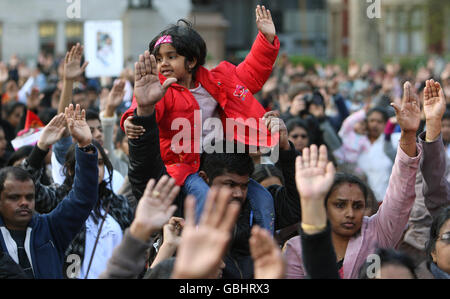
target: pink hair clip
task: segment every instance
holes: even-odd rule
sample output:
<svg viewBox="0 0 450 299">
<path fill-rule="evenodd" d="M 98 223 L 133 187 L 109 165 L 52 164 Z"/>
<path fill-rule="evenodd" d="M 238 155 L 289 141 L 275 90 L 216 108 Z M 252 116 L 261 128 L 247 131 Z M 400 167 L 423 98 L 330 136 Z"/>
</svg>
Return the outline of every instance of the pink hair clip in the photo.
<svg viewBox="0 0 450 299">
<path fill-rule="evenodd" d="M 173 43 L 172 38 L 170 35 L 163 35 L 165 36 L 161 36 L 156 43 L 154 47 L 155 49 L 158 45 L 162 44 L 167 43 Z"/>
</svg>

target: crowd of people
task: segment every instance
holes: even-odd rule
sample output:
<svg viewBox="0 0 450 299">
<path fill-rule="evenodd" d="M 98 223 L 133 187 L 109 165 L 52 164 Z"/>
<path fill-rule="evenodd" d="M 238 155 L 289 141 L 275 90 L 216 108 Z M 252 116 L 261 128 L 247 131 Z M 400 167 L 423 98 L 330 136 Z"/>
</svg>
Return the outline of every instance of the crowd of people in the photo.
<svg viewBox="0 0 450 299">
<path fill-rule="evenodd" d="M 83 45 L 76 44 L 60 59 L 42 53 L 35 69 L 30 69 L 16 56 L 0 66 L 1 112 L 0 134 L 0 278 L 75 278 L 84 279 L 107 278 L 255 279 L 306 278 L 366 279 L 377 278 L 450 278 L 450 97 L 450 63 L 444 66 L 435 59 L 413 71 L 403 69 L 393 62 L 380 68 L 350 62 L 347 69 L 334 65 L 317 65 L 311 69 L 292 64 L 287 55 L 279 52 L 280 45 L 270 11 L 258 5 L 255 12 L 258 34 L 248 55 L 238 66 L 225 61 L 209 70 L 205 66 L 207 54 L 206 43 L 189 22 L 182 20 L 164 30 L 153 39 L 132 69 L 125 69 L 118 78 L 86 78 L 84 72 L 88 64 L 83 58 Z M 226 125 L 229 119 L 248 128 L 243 133 Z M 251 119 L 262 120 L 263 127 L 252 128 Z M 266 138 L 253 138 L 249 132 L 256 129 Z M 279 152 L 276 159 L 263 148 Z M 181 118 L 183 125 L 174 125 Z"/>
</svg>

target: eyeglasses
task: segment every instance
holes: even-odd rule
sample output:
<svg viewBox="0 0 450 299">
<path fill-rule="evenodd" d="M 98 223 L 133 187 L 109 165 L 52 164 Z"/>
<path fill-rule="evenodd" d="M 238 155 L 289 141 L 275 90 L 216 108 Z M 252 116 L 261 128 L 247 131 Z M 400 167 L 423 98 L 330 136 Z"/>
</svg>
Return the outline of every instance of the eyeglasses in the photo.
<svg viewBox="0 0 450 299">
<path fill-rule="evenodd" d="M 294 139 L 296 139 L 300 137 L 303 139 L 309 138 L 308 137 L 308 135 L 304 134 L 295 134 L 290 136 Z"/>
<path fill-rule="evenodd" d="M 436 240 L 439 240 L 447 244 L 450 244 L 450 232 L 444 232 L 446 233 L 442 234 L 442 236 L 441 236 Z"/>
</svg>

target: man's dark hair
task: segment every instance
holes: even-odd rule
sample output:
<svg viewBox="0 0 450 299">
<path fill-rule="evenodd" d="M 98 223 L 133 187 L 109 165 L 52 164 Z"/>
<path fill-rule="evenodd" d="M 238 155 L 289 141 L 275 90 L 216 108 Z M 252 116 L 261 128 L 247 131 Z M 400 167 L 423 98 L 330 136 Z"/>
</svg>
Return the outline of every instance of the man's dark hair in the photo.
<svg viewBox="0 0 450 299">
<path fill-rule="evenodd" d="M 248 153 L 239 153 L 237 145 L 234 145 L 234 151 L 231 153 L 226 151 L 227 145 L 231 145 L 229 142 L 219 141 L 218 144 L 222 146 L 223 152 L 221 153 L 216 151 L 209 153 L 204 152 L 201 157 L 201 164 L 200 170 L 203 170 L 206 174 L 211 182 L 217 177 L 222 175 L 226 173 L 226 172 L 240 175 L 241 176 L 253 174 L 255 167 L 252 159 Z"/>
<path fill-rule="evenodd" d="M 34 181 L 32 177 L 28 172 L 23 169 L 19 167 L 7 167 L 0 170 L 0 195 L 2 191 L 3 193 L 5 181 L 10 177 L 11 177 L 19 181 L 24 182 L 28 180 L 31 180 L 34 184 Z"/>
<path fill-rule="evenodd" d="M 99 120 L 100 122 L 99 112 L 98 114 L 95 110 L 91 109 L 87 109 L 86 112 L 86 121 L 93 120 Z"/>
</svg>

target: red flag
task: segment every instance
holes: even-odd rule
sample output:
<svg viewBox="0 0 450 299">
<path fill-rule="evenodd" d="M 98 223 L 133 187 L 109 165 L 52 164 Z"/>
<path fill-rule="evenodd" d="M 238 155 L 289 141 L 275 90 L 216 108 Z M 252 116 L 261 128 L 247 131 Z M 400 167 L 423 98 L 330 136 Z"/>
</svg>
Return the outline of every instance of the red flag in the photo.
<svg viewBox="0 0 450 299">
<path fill-rule="evenodd" d="M 31 128 L 36 128 L 45 127 L 45 126 L 36 114 L 30 110 L 27 110 L 27 114 L 25 124 L 25 130 Z"/>
</svg>

